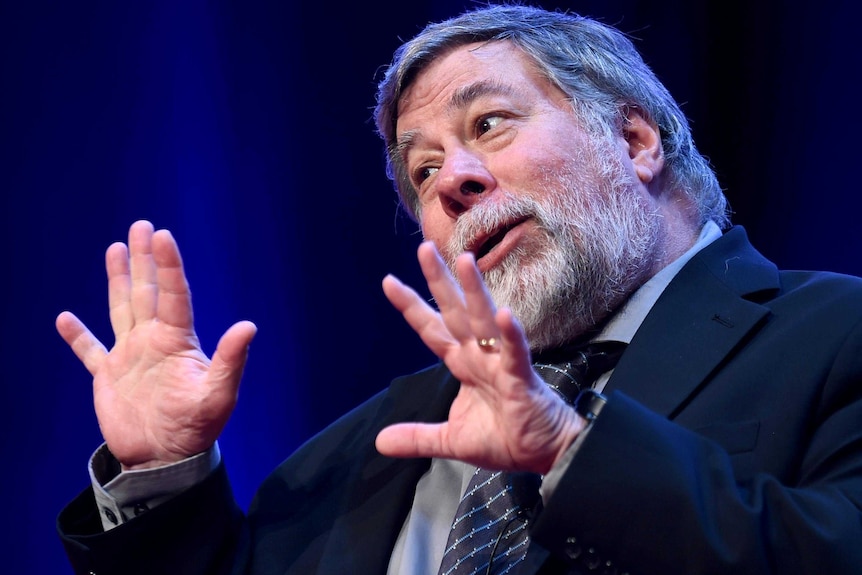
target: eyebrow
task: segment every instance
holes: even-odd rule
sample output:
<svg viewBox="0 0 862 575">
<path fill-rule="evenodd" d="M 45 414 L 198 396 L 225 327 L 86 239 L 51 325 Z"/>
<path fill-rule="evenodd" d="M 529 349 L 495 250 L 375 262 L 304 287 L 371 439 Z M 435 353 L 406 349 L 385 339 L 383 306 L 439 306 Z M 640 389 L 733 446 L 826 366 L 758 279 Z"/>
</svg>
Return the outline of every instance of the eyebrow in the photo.
<svg viewBox="0 0 862 575">
<path fill-rule="evenodd" d="M 491 80 L 484 80 L 461 87 L 454 92 L 447 106 L 447 111 L 451 111 L 465 108 L 477 99 L 487 96 L 511 96 L 517 91 L 511 85 Z"/>
<path fill-rule="evenodd" d="M 458 111 L 466 108 L 475 101 L 486 96 L 513 96 L 518 91 L 513 86 L 492 80 L 483 80 L 469 84 L 458 89 L 453 93 L 446 105 L 446 112 Z M 394 148 L 403 159 L 421 136 L 421 130 L 415 129 L 405 132 L 397 138 Z"/>
</svg>

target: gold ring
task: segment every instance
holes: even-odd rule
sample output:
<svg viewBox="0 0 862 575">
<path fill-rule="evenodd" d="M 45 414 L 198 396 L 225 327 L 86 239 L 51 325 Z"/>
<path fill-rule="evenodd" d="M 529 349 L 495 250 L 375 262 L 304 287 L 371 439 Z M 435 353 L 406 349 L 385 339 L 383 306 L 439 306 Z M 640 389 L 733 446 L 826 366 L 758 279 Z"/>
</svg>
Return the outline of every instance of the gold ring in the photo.
<svg viewBox="0 0 862 575">
<path fill-rule="evenodd" d="M 496 351 L 497 343 L 497 339 L 493 337 L 489 338 L 477 338 L 477 343 L 480 349 L 487 352 Z"/>
</svg>

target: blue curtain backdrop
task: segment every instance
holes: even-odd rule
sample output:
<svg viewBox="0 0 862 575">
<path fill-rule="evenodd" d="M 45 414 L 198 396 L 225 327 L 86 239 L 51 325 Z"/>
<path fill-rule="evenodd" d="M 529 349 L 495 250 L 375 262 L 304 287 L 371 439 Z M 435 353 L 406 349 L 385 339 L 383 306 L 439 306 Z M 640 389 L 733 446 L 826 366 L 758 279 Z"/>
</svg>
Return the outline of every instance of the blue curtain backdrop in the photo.
<svg viewBox="0 0 862 575">
<path fill-rule="evenodd" d="M 371 120 L 375 81 L 395 46 L 427 23 L 475 4 L 459 0 L 374 1 L 359 3 L 176 0 L 65 2 L 33 1 L 0 3 L 0 181 L 3 249 L 2 366 L 0 441 L 2 448 L 2 572 L 50 574 L 70 573 L 53 527 L 58 510 L 87 485 L 86 461 L 101 439 L 93 411 L 89 375 L 53 330 L 54 316 L 66 308 L 80 315 L 109 346 L 113 338 L 107 318 L 104 251 L 112 241 L 124 240 L 130 222 L 143 217 L 172 230 L 180 243 L 194 295 L 197 328 L 207 352 L 231 323 L 249 318 L 259 325 L 237 408 L 220 442 L 239 501 L 245 507 L 263 476 L 310 435 L 402 373 L 418 370 L 434 360 L 383 297 L 379 281 L 391 271 L 417 286 L 419 278 L 413 254 L 419 239 L 412 224 L 399 214 Z M 544 3 L 593 15 L 630 33 L 690 116 L 697 141 L 716 166 L 737 215 L 761 250 L 784 267 L 821 268 L 861 275 L 856 86 L 861 55 L 851 2 L 643 2 L 619 0 Z"/>
</svg>

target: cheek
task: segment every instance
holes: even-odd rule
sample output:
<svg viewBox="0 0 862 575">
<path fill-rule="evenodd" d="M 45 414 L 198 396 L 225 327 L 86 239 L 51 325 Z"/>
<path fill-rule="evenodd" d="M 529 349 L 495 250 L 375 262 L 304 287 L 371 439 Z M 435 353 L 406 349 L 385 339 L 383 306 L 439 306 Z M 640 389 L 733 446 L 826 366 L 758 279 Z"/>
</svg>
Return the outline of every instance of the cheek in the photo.
<svg viewBox="0 0 862 575">
<path fill-rule="evenodd" d="M 535 186 L 544 182 L 558 174 L 577 170 L 582 162 L 581 155 L 576 145 L 575 136 L 570 134 L 559 134 L 555 132 L 549 135 L 524 140 L 520 146 L 513 147 L 496 159 L 497 172 L 502 180 L 516 181 L 529 186 Z M 569 135 L 568 139 L 563 136 Z"/>
<path fill-rule="evenodd" d="M 454 221 L 444 213 L 441 204 L 437 203 L 423 206 L 420 227 L 425 240 L 434 242 L 438 249 L 443 249 L 452 236 L 454 228 Z"/>
</svg>

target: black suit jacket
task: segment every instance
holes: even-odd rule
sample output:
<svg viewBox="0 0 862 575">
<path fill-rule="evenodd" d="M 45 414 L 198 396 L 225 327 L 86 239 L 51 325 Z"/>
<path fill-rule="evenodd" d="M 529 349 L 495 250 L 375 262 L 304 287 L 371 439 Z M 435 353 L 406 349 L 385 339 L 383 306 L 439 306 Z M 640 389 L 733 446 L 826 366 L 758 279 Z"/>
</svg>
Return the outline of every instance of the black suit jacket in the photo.
<svg viewBox="0 0 862 575">
<path fill-rule="evenodd" d="M 610 400 L 531 530 L 532 545 L 520 573 L 545 575 L 574 572 L 672 574 L 838 574 L 862 572 L 862 279 L 816 272 L 780 272 L 751 247 L 742 228 L 736 227 L 695 256 L 674 278 L 638 330 L 605 389 Z M 57 526 L 78 573 L 124 573 L 385 574 L 393 545 L 410 508 L 416 483 L 429 466 L 429 459 L 399 460 L 379 456 L 373 444 L 377 432 L 388 424 L 405 420 L 443 421 L 459 386 L 442 364 L 402 378 L 307 442 L 264 481 L 246 517 L 234 505 L 224 469 L 165 505 L 105 534 L 100 529 L 91 491 L 85 491 L 61 513 Z"/>
</svg>

